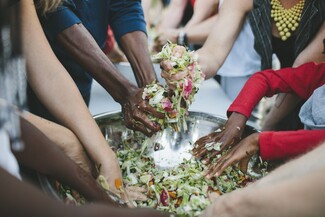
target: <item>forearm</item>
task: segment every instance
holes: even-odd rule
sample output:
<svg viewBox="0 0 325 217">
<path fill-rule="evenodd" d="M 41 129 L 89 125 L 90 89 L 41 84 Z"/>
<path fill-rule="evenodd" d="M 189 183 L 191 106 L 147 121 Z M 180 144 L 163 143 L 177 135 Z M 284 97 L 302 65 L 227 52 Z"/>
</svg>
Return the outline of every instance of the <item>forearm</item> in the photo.
<svg viewBox="0 0 325 217">
<path fill-rule="evenodd" d="M 187 2 L 187 0 L 171 0 L 170 4 L 168 6 L 163 12 L 161 18 L 157 27 L 158 31 L 169 28 L 177 28 L 179 25 L 182 19 Z"/>
<path fill-rule="evenodd" d="M 323 53 L 324 50 L 323 41 L 325 33 L 325 22 L 323 22 L 323 23 L 315 37 L 312 40 L 308 45 L 298 56 L 295 60 L 293 66 L 293 67 L 297 67 L 305 63 L 310 62 L 314 62 L 318 63 L 325 62 L 325 56 Z"/>
<path fill-rule="evenodd" d="M 39 98 L 42 102 L 57 119 L 67 127 L 74 132 L 85 147 L 91 157 L 96 163 L 100 164 L 102 159 L 106 159 L 113 154 L 108 147 L 102 135 L 84 102 L 74 82 L 65 69 L 57 59 L 50 47 L 39 23 L 33 3 L 33 1 L 22 1 L 22 17 L 24 18 L 22 23 L 23 47 L 24 55 L 27 61 L 28 73 L 28 81 Z"/>
<path fill-rule="evenodd" d="M 31 185 L 20 181 L 15 178 L 1 168 L 0 169 L 0 184 L 2 187 L 0 198 L 1 203 L 0 204 L 1 215 L 6 216 L 25 217 L 26 215 L 36 217 L 45 217 L 43 216 L 52 217 L 68 217 L 72 216 L 85 217 L 105 217 L 109 216 L 130 217 L 158 217 L 169 216 L 169 214 L 149 209 L 122 209 L 100 204 L 91 204 L 80 206 L 69 206 L 49 197 L 38 189 Z"/>
<path fill-rule="evenodd" d="M 276 99 L 274 104 L 270 110 L 265 117 L 264 122 L 262 129 L 263 131 L 267 131 L 274 130 L 274 127 L 289 114 L 297 107 L 300 102 L 302 102 L 302 99 L 295 94 L 289 93 L 279 93 Z"/>
<path fill-rule="evenodd" d="M 219 2 L 218 0 L 196 0 L 194 5 L 193 14 L 191 18 L 185 27 L 193 27 L 193 25 L 196 25 L 202 22 L 214 14 L 216 14 L 218 10 Z"/>
<path fill-rule="evenodd" d="M 134 31 L 136 32 L 131 32 L 124 35 L 121 39 L 121 46 L 131 65 L 138 85 L 140 87 L 144 87 L 148 84 L 152 83 L 155 80 L 157 80 L 157 78 L 151 59 L 148 48 L 148 40 L 145 33 L 141 31 Z"/>
<path fill-rule="evenodd" d="M 72 160 L 65 155 L 62 151 L 34 126 L 26 121 L 25 119 L 21 118 L 20 121 L 22 134 L 22 138 L 25 144 L 24 150 L 19 152 L 14 152 L 15 155 L 19 163 L 38 172 L 55 178 L 61 182 L 66 184 L 78 191 L 91 201 L 102 201 L 110 202 L 110 200 L 104 192 L 100 188 L 94 179 L 82 169 L 75 164 Z"/>
<path fill-rule="evenodd" d="M 266 160 L 287 159 L 291 158 L 296 157 L 309 151 L 321 144 L 321 142 L 325 141 L 325 130 L 300 130 L 296 131 L 271 132 L 261 132 L 259 141 L 260 147 L 260 152 L 262 159 Z"/>
<path fill-rule="evenodd" d="M 0 185 L 2 186 L 0 204 L 1 215 L 5 216 L 9 216 L 24 217 L 28 213 L 29 216 L 38 217 L 49 216 L 47 217 L 68 216 L 73 216 L 73 213 L 69 212 L 69 210 L 66 210 L 63 204 L 47 196 L 33 186 L 18 180 L 5 171 L 0 167 Z"/>
<path fill-rule="evenodd" d="M 322 181 L 325 177 L 324 172 L 323 174 L 324 166 L 321 170 L 315 171 L 307 175 L 302 176 L 299 178 L 287 180 L 279 180 L 279 182 L 266 186 L 262 186 L 259 188 L 250 188 L 246 191 L 243 189 L 246 195 L 242 199 L 243 202 L 239 201 L 239 203 L 235 206 L 238 211 L 243 211 L 239 216 L 266 216 L 264 217 L 273 216 L 290 216 L 294 217 L 313 216 L 322 216 L 325 210 L 323 204 L 325 197 L 325 189 L 319 186 L 323 185 Z"/>
<path fill-rule="evenodd" d="M 113 64 L 102 51 L 94 39 L 85 27 L 81 24 L 76 24 L 62 31 L 56 38 L 61 45 L 67 53 L 74 57 L 75 61 L 80 64 L 83 68 L 107 90 L 114 99 L 116 101 L 122 105 L 124 104 L 126 96 L 129 96 L 136 87 L 127 79 L 121 75 Z"/>
<path fill-rule="evenodd" d="M 221 67 L 229 53 L 234 43 L 238 36 L 243 24 L 246 17 L 246 13 L 252 8 L 252 1 L 247 0 L 243 1 L 235 0 L 226 0 L 222 5 L 219 11 L 218 15 L 218 19 L 214 25 L 212 30 L 203 46 L 198 52 L 200 57 L 199 62 L 201 66 L 205 69 L 206 79 L 213 77 L 216 73 L 217 70 Z"/>
<path fill-rule="evenodd" d="M 262 187 L 268 185 L 272 185 L 276 183 L 284 180 L 293 179 L 298 179 L 303 176 L 307 176 L 308 174 L 325 167 L 325 159 L 322 157 L 325 153 L 325 144 L 323 143 L 313 150 L 299 157 L 288 162 L 277 168 L 266 176 L 249 186 L 253 188 L 261 186 Z"/>
<path fill-rule="evenodd" d="M 211 31 L 211 29 L 216 21 L 217 19 L 217 15 L 215 15 L 211 17 L 202 22 L 197 24 L 190 27 L 186 26 L 183 30 L 187 35 L 188 41 L 188 43 L 193 44 L 204 44 L 204 43 L 206 40 Z"/>
</svg>

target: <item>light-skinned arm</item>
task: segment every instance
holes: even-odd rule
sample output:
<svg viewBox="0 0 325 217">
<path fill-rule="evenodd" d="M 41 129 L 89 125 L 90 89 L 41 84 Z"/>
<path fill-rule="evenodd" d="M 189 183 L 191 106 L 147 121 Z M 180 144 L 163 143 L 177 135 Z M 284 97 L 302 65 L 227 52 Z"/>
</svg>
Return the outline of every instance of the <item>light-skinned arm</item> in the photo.
<svg viewBox="0 0 325 217">
<path fill-rule="evenodd" d="M 213 77 L 216 73 L 216 72 L 222 65 L 230 51 L 241 29 L 247 14 L 253 7 L 253 0 L 227 0 L 221 5 L 216 22 L 212 28 L 213 28 L 202 48 L 197 51 L 199 58 L 199 63 L 202 67 L 202 71 L 206 74 L 206 79 Z"/>
<path fill-rule="evenodd" d="M 284 216 L 291 217 L 309 216 L 320 217 L 324 215 L 325 210 L 323 204 L 325 197 L 325 190 L 321 187 L 324 178 L 325 162 L 322 157 L 325 152 L 325 145 L 323 145 L 297 159 L 291 161 L 278 168 L 252 185 L 217 198 L 206 210 L 200 217 L 221 216 L 230 216 L 235 217 L 239 216 L 243 217 L 248 216 Z"/>
<path fill-rule="evenodd" d="M 49 110 L 62 124 L 68 128 L 77 136 L 92 160 L 97 165 L 101 165 L 100 173 L 104 175 L 108 180 L 110 186 L 114 186 L 114 179 L 122 179 L 121 172 L 115 153 L 109 147 L 101 132 L 85 104 L 74 82 L 65 69 L 57 59 L 50 47 L 44 34 L 37 17 L 33 1 L 29 0 L 20 2 L 22 9 L 22 27 L 23 49 L 27 64 L 27 78 L 35 93 L 42 102 Z"/>
</svg>

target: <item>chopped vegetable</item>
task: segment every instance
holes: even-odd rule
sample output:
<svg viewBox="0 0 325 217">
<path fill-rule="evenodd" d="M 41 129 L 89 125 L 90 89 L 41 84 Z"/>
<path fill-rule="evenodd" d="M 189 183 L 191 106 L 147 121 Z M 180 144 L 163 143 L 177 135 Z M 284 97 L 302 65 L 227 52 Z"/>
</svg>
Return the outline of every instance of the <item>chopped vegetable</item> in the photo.
<svg viewBox="0 0 325 217">
<path fill-rule="evenodd" d="M 126 186 L 130 186 L 143 187 L 147 189 L 146 195 L 149 199 L 146 201 L 136 201 L 138 207 L 148 207 L 155 208 L 162 211 L 167 211 L 175 214 L 189 216 L 198 216 L 210 203 L 208 195 L 212 193 L 223 194 L 245 186 L 256 179 L 243 173 L 236 167 L 230 167 L 218 178 L 215 180 L 206 179 L 204 175 L 206 167 L 199 160 L 192 158 L 183 162 L 177 168 L 165 169 L 157 168 L 152 158 L 147 156 L 146 149 L 141 155 L 141 150 L 135 150 L 127 147 L 123 150 L 116 151 L 119 160 L 123 175 L 124 182 Z M 131 174 L 138 179 L 135 181 L 129 178 Z"/>
<path fill-rule="evenodd" d="M 171 127 L 177 131 L 182 127 L 186 130 L 186 124 L 185 117 L 187 116 L 189 107 L 194 100 L 194 95 L 198 92 L 200 84 L 204 81 L 204 76 L 197 61 L 198 57 L 192 52 L 191 52 L 185 47 L 172 43 L 168 41 L 163 47 L 161 52 L 153 56 L 154 59 L 158 59 L 163 62 L 169 65 L 169 73 L 172 75 L 180 75 L 181 79 L 170 82 L 163 86 L 154 82 L 154 83 L 147 85 L 144 89 L 142 98 L 148 101 L 151 106 L 155 108 L 160 112 L 165 114 L 164 119 L 158 119 L 152 115 L 151 119 L 161 125 L 162 129 L 169 127 Z M 172 88 L 168 84 L 176 86 Z"/>
</svg>

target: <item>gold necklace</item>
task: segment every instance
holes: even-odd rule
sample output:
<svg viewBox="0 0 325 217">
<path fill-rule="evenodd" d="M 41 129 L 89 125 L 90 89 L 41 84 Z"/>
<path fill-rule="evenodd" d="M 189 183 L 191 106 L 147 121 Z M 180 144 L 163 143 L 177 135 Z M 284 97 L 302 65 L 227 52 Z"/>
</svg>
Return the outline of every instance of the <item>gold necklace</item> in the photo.
<svg viewBox="0 0 325 217">
<path fill-rule="evenodd" d="M 281 3 L 280 0 L 271 0 L 271 7 L 272 5 L 271 13 L 271 17 L 273 18 L 282 40 L 284 41 L 287 40 L 298 27 L 305 1 L 306 0 L 302 0 L 294 6 L 288 9 L 285 9 Z"/>
</svg>

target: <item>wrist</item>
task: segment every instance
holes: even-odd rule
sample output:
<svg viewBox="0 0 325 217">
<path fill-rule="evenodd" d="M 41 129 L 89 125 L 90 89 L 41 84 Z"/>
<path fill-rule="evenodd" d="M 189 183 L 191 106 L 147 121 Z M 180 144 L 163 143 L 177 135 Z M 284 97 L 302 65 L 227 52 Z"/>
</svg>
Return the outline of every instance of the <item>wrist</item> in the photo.
<svg viewBox="0 0 325 217">
<path fill-rule="evenodd" d="M 185 31 L 181 30 L 178 35 L 177 39 L 177 43 L 178 45 L 187 46 L 188 42 L 188 40 L 187 35 Z"/>
</svg>

